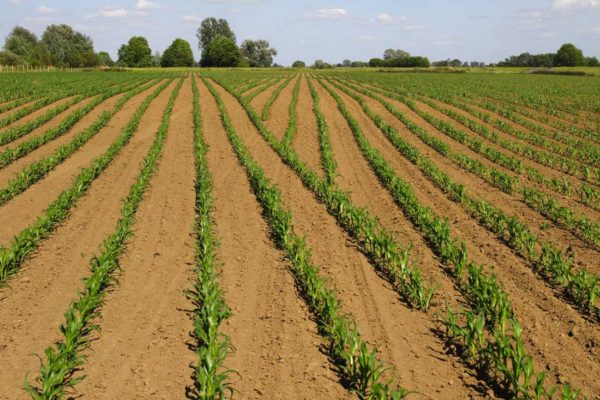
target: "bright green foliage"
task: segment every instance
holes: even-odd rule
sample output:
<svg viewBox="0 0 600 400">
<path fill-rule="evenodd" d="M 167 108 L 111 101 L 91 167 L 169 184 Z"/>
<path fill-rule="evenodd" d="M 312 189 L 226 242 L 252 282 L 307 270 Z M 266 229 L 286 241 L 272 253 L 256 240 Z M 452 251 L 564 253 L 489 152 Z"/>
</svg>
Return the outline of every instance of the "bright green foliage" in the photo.
<svg viewBox="0 0 600 400">
<path fill-rule="evenodd" d="M 204 67 L 232 67 L 237 66 L 241 59 L 241 54 L 240 50 L 236 44 L 235 41 L 230 38 L 224 37 L 220 37 L 210 42 L 203 52 L 203 56 L 200 64 Z"/>
<path fill-rule="evenodd" d="M 41 41 L 43 45 L 47 50 L 49 54 L 51 65 L 58 67 L 92 67 L 98 65 L 98 57 L 94 51 L 92 39 L 85 35 L 75 31 L 68 25 L 63 24 L 61 25 L 51 25 L 47 27 L 42 37 Z"/>
<path fill-rule="evenodd" d="M 193 55 L 189 42 L 183 39 L 177 38 L 172 43 L 165 51 L 162 56 L 161 61 L 161 67 L 189 67 L 193 66 L 194 62 Z"/>
<path fill-rule="evenodd" d="M 121 46 L 118 52 L 118 60 L 119 64 L 128 67 L 150 67 L 152 64 L 152 56 L 150 47 L 146 38 L 139 36 L 133 36 L 128 42 L 128 43 Z"/>
</svg>

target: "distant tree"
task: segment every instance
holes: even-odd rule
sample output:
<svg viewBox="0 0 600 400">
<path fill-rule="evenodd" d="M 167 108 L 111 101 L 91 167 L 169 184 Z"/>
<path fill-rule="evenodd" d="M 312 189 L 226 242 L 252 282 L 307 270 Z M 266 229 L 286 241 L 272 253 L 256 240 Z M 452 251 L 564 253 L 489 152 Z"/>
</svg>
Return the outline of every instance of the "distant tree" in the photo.
<svg viewBox="0 0 600 400">
<path fill-rule="evenodd" d="M 119 64 L 129 67 L 150 67 L 152 64 L 152 53 L 146 38 L 141 36 L 135 36 L 129 39 L 127 44 L 122 45 L 118 52 L 119 60 Z"/>
<path fill-rule="evenodd" d="M 25 65 L 27 64 L 27 61 L 18 55 L 13 53 L 13 52 L 6 50 L 2 51 L 0 51 L 0 65 L 8 65 L 12 66 Z"/>
<path fill-rule="evenodd" d="M 151 66 L 154 67 L 159 67 L 161 66 L 162 56 L 161 54 L 157 49 L 152 56 Z"/>
<path fill-rule="evenodd" d="M 277 55 L 277 50 L 270 47 L 268 40 L 253 40 L 247 39 L 242 44 L 240 48 L 243 59 L 247 62 L 249 67 L 271 67 L 273 61 L 273 57 Z"/>
<path fill-rule="evenodd" d="M 318 69 L 325 69 L 332 68 L 332 66 L 322 60 L 319 59 L 315 61 L 313 65 L 313 68 Z"/>
<path fill-rule="evenodd" d="M 68 25 L 63 24 L 59 25 L 51 25 L 47 27 L 42 37 L 42 43 L 47 50 L 52 65 L 60 67 L 89 67 L 98 65 L 99 61 L 93 47 L 93 43 L 90 37 L 75 31 Z"/>
<path fill-rule="evenodd" d="M 352 61 L 348 59 L 347 59 L 343 60 L 343 61 L 341 65 L 343 67 L 347 67 L 347 68 L 351 67 Z"/>
<path fill-rule="evenodd" d="M 386 60 L 391 59 L 406 58 L 410 56 L 411 55 L 407 52 L 403 50 L 399 49 L 386 49 L 383 54 L 383 58 Z"/>
<path fill-rule="evenodd" d="M 457 59 L 452 59 L 454 60 L 450 61 L 449 66 L 454 67 L 460 67 L 462 64 L 461 60 Z"/>
<path fill-rule="evenodd" d="M 384 65 L 382 66 L 389 67 L 398 67 L 402 68 L 411 67 L 419 67 L 426 68 L 430 66 L 430 61 L 425 57 L 415 56 L 411 56 L 406 58 L 399 58 L 384 60 Z"/>
<path fill-rule="evenodd" d="M 371 58 L 368 63 L 370 67 L 380 67 L 384 66 L 384 60 L 380 58 Z"/>
<path fill-rule="evenodd" d="M 234 33 L 231 29 L 227 20 L 223 19 L 218 19 L 210 17 L 212 18 L 207 18 L 202 21 L 200 26 L 197 30 L 197 34 L 196 35 L 199 41 L 198 47 L 202 51 L 201 58 L 202 59 L 206 58 L 209 45 L 215 40 L 221 38 L 229 38 L 235 45 L 236 41 L 236 37 Z M 206 66 L 206 62 L 201 61 L 201 65 Z"/>
<path fill-rule="evenodd" d="M 352 61 L 350 65 L 351 68 L 361 68 L 368 67 L 369 65 L 368 63 L 360 61 Z"/>
<path fill-rule="evenodd" d="M 600 66 L 600 63 L 597 57 L 590 57 L 586 58 L 586 65 L 590 67 L 596 67 Z"/>
<path fill-rule="evenodd" d="M 585 63 L 585 59 L 582 50 L 581 50 L 572 44 L 566 43 L 561 46 L 556 55 L 555 62 L 555 66 L 569 66 L 573 67 L 578 66 L 583 66 Z"/>
<path fill-rule="evenodd" d="M 185 40 L 180 38 L 176 38 L 168 48 L 164 52 L 162 56 L 161 63 L 161 67 L 189 67 L 193 66 L 194 60 L 193 55 L 190 44 Z"/>
<path fill-rule="evenodd" d="M 203 51 L 204 54 L 201 63 L 203 67 L 233 67 L 238 65 L 241 59 L 241 53 L 234 40 L 228 37 L 219 37 L 211 42 Z"/>
<path fill-rule="evenodd" d="M 108 52 L 102 51 L 97 54 L 99 62 L 99 65 L 111 67 L 115 64 Z"/>
<path fill-rule="evenodd" d="M 298 60 L 297 60 L 293 62 L 292 65 L 293 68 L 305 68 L 306 66 L 305 62 Z"/>
<path fill-rule="evenodd" d="M 19 57 L 21 63 L 25 63 L 31 65 L 40 65 L 40 45 L 37 36 L 25 28 L 19 26 L 15 26 L 5 41 L 4 49 Z"/>
</svg>

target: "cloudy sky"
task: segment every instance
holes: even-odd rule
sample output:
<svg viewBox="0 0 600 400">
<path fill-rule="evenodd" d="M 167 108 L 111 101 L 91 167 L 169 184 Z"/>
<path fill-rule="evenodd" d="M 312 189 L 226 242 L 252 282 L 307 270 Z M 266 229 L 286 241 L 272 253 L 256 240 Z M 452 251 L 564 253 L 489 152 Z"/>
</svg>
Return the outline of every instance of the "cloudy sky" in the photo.
<svg viewBox="0 0 600 400">
<path fill-rule="evenodd" d="M 195 32 L 201 20 L 207 17 L 227 18 L 240 43 L 245 38 L 266 38 L 279 52 L 275 62 L 288 65 L 298 58 L 311 64 L 317 58 L 340 63 L 343 59 L 364 60 L 380 56 L 385 48 L 401 48 L 415 55 L 424 55 L 433 60 L 453 58 L 471 61 L 497 62 L 510 55 L 527 51 L 537 53 L 555 51 L 563 42 L 573 42 L 588 55 L 600 56 L 600 0 L 369 0 L 311 0 L 303 1 L 281 0 L 101 0 L 0 0 L 0 36 L 5 38 L 14 25 L 22 25 L 40 35 L 48 24 L 65 23 L 92 37 L 97 51 L 106 50 L 115 58 L 118 48 L 133 35 L 146 35 L 153 50 L 163 51 L 176 36 L 189 40 L 199 58 Z"/>
</svg>

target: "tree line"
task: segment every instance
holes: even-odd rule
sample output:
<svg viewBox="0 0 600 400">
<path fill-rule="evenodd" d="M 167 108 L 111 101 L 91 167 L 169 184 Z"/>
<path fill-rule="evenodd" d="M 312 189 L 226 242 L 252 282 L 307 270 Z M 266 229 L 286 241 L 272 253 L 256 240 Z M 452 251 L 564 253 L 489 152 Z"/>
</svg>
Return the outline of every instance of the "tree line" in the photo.
<svg viewBox="0 0 600 400">
<path fill-rule="evenodd" d="M 71 67 L 96 67 L 101 66 L 112 67 L 116 66 L 127 67 L 190 67 L 199 65 L 205 67 L 272 67 L 273 58 L 277 53 L 276 49 L 272 48 L 267 40 L 246 40 L 238 47 L 235 34 L 224 19 L 206 18 L 197 30 L 197 35 L 202 56 L 199 63 L 195 62 L 190 42 L 177 37 L 162 54 L 157 51 L 153 54 L 147 39 L 142 36 L 134 36 L 119 48 L 117 61 L 112 60 L 108 52 L 102 51 L 95 53 L 92 39 L 88 36 L 78 32 L 66 24 L 48 26 L 40 39 L 24 27 L 16 26 L 7 37 L 2 51 L 0 51 L 0 65 L 38 66 Z"/>
<path fill-rule="evenodd" d="M 117 66 L 142 68 L 147 67 L 261 67 L 265 68 L 275 66 L 273 59 L 277 54 L 277 50 L 271 47 L 267 40 L 245 40 L 238 46 L 235 34 L 226 19 L 206 18 L 201 22 L 196 34 L 201 55 L 199 62 L 195 62 L 190 42 L 177 37 L 162 54 L 156 50 L 153 54 L 146 37 L 134 36 L 119 48 L 117 61 L 113 61 L 106 51 L 95 52 L 92 39 L 88 36 L 78 32 L 66 24 L 48 26 L 40 38 L 25 28 L 16 26 L 7 37 L 2 51 L 0 51 L 0 65 L 72 67 L 96 67 L 100 66 L 113 67 Z M 368 61 L 354 61 L 347 59 L 340 63 L 331 64 L 319 59 L 310 66 L 319 69 L 338 67 L 352 68 L 375 67 L 485 67 L 485 63 L 476 61 L 464 62 L 458 59 L 450 59 L 432 62 L 425 56 L 413 56 L 403 49 L 385 49 L 381 58 L 373 58 Z M 537 54 L 523 53 L 517 56 L 512 56 L 492 66 L 529 67 L 588 66 L 600 66 L 597 57 L 585 57 L 582 51 L 572 44 L 566 43 L 555 53 Z M 307 67 L 305 62 L 298 60 L 291 65 L 295 68 Z"/>
</svg>

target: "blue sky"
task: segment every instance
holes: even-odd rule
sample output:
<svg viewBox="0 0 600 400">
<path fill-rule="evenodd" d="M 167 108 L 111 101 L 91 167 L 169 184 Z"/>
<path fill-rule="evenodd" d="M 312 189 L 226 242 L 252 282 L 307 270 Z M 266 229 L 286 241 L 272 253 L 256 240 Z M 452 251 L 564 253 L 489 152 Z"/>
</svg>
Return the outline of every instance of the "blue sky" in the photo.
<svg viewBox="0 0 600 400">
<path fill-rule="evenodd" d="M 115 58 L 119 47 L 134 35 L 146 35 L 153 50 L 162 51 L 178 36 L 191 42 L 197 59 L 199 54 L 195 32 L 203 18 L 213 17 L 227 18 L 239 41 L 248 38 L 269 40 L 279 53 L 275 61 L 286 66 L 298 58 L 311 64 L 316 58 L 335 63 L 344 59 L 363 60 L 381 56 L 385 48 L 399 48 L 434 60 L 458 58 L 464 61 L 496 62 L 510 55 L 528 51 L 534 53 L 555 51 L 563 42 L 573 42 L 589 56 L 600 56 L 600 0 L 416 0 L 310 0 L 306 1 L 272 0 L 89 0 L 85 1 L 29 0 L 0 0 L 0 37 L 6 37 L 14 25 L 22 25 L 40 35 L 48 24 L 65 23 L 92 37 L 97 51 L 106 50 Z"/>
</svg>

